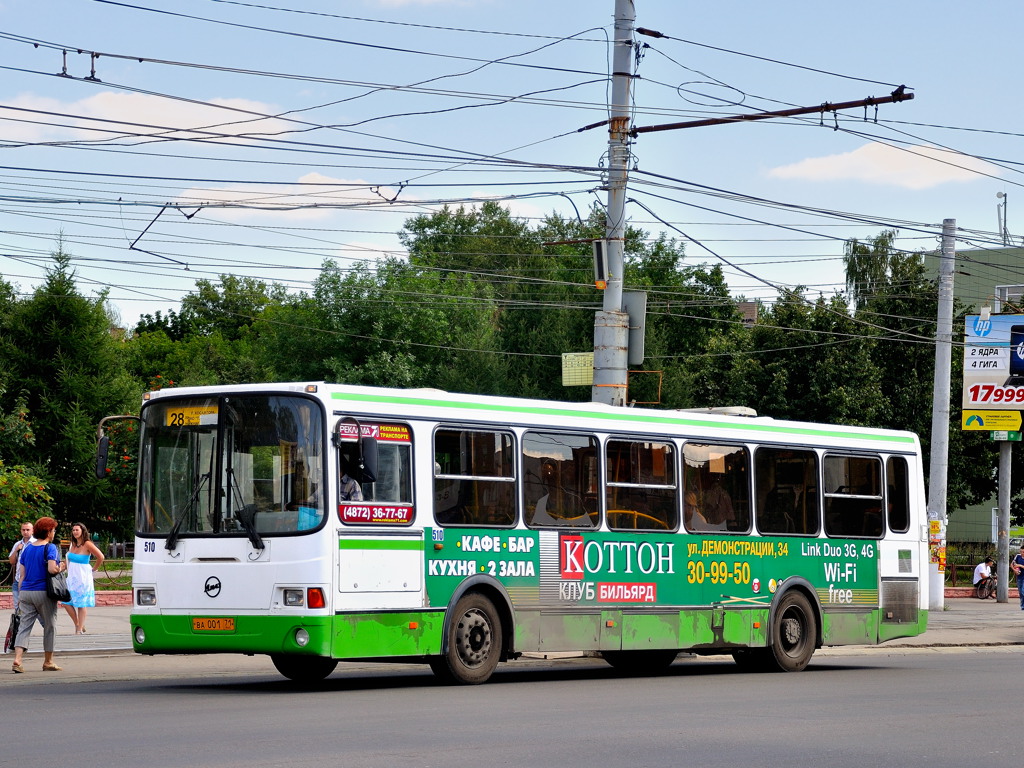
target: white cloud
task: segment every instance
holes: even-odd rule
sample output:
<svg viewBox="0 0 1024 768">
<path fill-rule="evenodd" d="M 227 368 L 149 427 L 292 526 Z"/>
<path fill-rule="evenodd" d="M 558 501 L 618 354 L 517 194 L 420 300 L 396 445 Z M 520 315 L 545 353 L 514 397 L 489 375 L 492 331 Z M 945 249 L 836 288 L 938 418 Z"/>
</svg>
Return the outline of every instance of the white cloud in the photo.
<svg viewBox="0 0 1024 768">
<path fill-rule="evenodd" d="M 63 102 L 30 94 L 21 94 L 7 104 L 11 106 L 36 112 L 2 112 L 6 116 L 16 116 L 25 120 L 37 120 L 40 124 L 10 122 L 4 128 L 0 140 L 20 142 L 54 141 L 71 139 L 102 140 L 121 133 L 151 135 L 165 133 L 176 138 L 227 135 L 226 141 L 241 141 L 235 137 L 245 134 L 276 134 L 293 127 L 287 121 L 261 117 L 257 114 L 274 114 L 277 108 L 271 105 L 243 99 L 219 98 L 210 99 L 208 104 L 193 104 L 150 95 L 103 91 L 78 101 Z M 58 113 L 54 117 L 44 113 Z"/>
<path fill-rule="evenodd" d="M 948 182 L 964 182 L 976 180 L 980 174 L 999 175 L 999 168 L 978 159 L 930 146 L 914 146 L 898 148 L 878 143 L 869 143 L 851 152 L 802 160 L 796 163 L 769 169 L 768 176 L 775 178 L 811 181 L 832 181 L 853 180 L 873 184 L 893 186 L 917 190 L 928 189 Z"/>
</svg>

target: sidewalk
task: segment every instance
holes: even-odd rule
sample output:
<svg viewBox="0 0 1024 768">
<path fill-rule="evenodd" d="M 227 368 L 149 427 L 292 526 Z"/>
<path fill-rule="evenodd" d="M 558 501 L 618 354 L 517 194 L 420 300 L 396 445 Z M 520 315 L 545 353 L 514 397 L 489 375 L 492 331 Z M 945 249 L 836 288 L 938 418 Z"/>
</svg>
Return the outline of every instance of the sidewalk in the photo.
<svg viewBox="0 0 1024 768">
<path fill-rule="evenodd" d="M 1024 615 L 1015 596 L 1005 604 L 992 599 L 984 601 L 974 598 L 946 598 L 945 611 L 930 611 L 928 630 L 921 636 L 894 640 L 884 644 L 879 648 L 965 646 L 1024 645 Z M 130 636 L 130 605 L 100 606 L 89 610 L 86 635 L 74 635 L 72 622 L 62 608 L 59 612 L 55 650 L 58 654 L 128 651 L 132 648 Z M 41 653 L 41 634 L 37 626 L 30 641 L 29 654 Z M 6 631 L 10 616 L 9 610 L 0 613 L 0 626 Z"/>
</svg>

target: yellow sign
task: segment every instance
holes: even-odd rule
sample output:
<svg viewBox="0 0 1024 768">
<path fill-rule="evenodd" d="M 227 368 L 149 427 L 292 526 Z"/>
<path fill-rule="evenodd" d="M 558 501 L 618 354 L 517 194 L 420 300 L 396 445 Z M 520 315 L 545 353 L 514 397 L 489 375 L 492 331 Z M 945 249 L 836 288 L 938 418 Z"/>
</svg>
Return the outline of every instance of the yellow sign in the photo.
<svg viewBox="0 0 1024 768">
<path fill-rule="evenodd" d="M 1022 420 L 1020 411 L 967 410 L 962 410 L 962 429 L 973 431 L 1020 431 Z"/>
<path fill-rule="evenodd" d="M 593 385 L 594 356 L 592 351 L 584 353 L 562 353 L 562 386 L 589 386 Z"/>
<path fill-rule="evenodd" d="M 196 426 L 203 424 L 216 424 L 217 406 L 185 406 L 168 408 L 166 413 L 165 426 L 173 427 Z"/>
</svg>

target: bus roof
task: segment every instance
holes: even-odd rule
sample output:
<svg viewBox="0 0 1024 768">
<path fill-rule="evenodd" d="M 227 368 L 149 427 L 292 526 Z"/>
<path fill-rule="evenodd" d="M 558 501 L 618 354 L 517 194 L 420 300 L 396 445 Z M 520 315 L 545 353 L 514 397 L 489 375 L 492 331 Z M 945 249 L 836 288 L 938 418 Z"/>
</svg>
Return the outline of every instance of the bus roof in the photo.
<svg viewBox="0 0 1024 768">
<path fill-rule="evenodd" d="M 433 388 L 397 389 L 316 382 L 276 383 L 172 388 L 149 393 L 148 399 L 171 397 L 258 392 L 314 393 L 324 401 L 329 411 L 395 418 L 417 418 L 443 422 L 462 421 L 569 429 L 588 429 L 607 432 L 638 432 L 652 434 L 708 438 L 753 439 L 814 445 L 842 445 L 876 449 L 888 443 L 893 451 L 919 453 L 919 440 L 913 432 L 853 426 L 779 420 L 761 416 L 726 413 L 719 409 L 669 410 L 618 407 L 600 403 L 555 401 L 447 392 Z"/>
</svg>

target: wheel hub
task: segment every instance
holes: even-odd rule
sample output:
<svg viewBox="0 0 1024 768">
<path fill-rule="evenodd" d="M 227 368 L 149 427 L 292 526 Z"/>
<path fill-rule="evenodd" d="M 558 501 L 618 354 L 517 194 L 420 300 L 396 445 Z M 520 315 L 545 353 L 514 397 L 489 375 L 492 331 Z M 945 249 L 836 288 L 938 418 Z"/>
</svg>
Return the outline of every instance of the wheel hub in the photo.
<svg viewBox="0 0 1024 768">
<path fill-rule="evenodd" d="M 802 638 L 802 626 L 800 621 L 792 618 L 784 619 L 781 626 L 781 636 L 786 643 L 791 646 L 798 644 Z"/>
<path fill-rule="evenodd" d="M 486 660 L 491 644 L 491 628 L 483 613 L 477 610 L 471 610 L 464 615 L 457 628 L 456 639 L 459 655 L 467 666 L 475 666 Z"/>
</svg>

